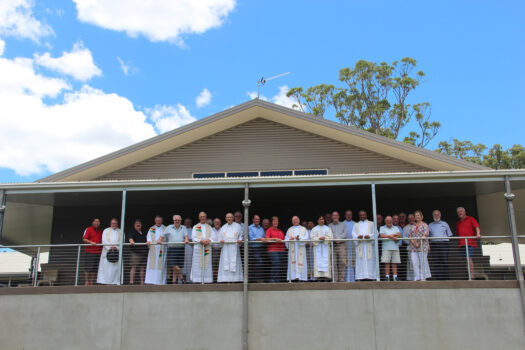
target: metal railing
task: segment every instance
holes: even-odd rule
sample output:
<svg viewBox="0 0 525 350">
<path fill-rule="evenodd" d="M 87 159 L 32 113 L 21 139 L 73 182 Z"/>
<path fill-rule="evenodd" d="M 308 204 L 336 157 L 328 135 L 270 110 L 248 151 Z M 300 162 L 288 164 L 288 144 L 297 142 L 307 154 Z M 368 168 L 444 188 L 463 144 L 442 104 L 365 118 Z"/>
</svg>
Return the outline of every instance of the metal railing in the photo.
<svg viewBox="0 0 525 350">
<path fill-rule="evenodd" d="M 234 283 L 243 281 L 244 254 L 242 242 L 212 242 L 207 246 L 194 242 L 164 243 L 158 244 L 123 244 L 123 252 L 112 263 L 103 255 L 87 253 L 85 247 L 95 247 L 89 244 L 25 245 L 3 246 L 13 250 L 0 255 L 0 285 L 5 287 L 24 286 L 30 287 L 66 285 L 75 286 L 93 283 L 120 284 Z M 386 274 L 382 248 L 376 255 L 375 244 L 383 245 L 391 239 L 367 239 L 285 240 L 278 242 L 249 241 L 248 272 L 249 283 L 289 283 L 297 281 L 324 282 L 352 282 L 358 280 L 385 280 Z M 400 262 L 395 265 L 398 280 L 414 280 L 413 272 L 418 275 L 420 280 L 515 279 L 511 241 L 510 236 L 487 236 L 480 239 L 473 237 L 450 237 L 448 242 L 440 242 L 440 238 L 425 237 L 411 238 L 401 238 L 397 240 Z M 479 244 L 478 248 L 468 248 L 472 238 Z M 394 264 L 391 264 L 389 277 L 392 281 Z M 99 245 L 106 252 L 112 245 Z M 387 256 L 396 259 L 396 254 Z M 138 251 L 143 246 L 143 252 Z"/>
</svg>

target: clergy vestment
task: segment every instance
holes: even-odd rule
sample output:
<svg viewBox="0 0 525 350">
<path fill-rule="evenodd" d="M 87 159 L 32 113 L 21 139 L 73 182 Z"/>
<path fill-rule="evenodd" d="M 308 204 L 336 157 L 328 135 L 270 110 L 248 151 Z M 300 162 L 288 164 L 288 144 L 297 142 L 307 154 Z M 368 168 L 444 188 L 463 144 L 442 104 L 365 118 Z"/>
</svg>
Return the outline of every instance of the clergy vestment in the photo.
<svg viewBox="0 0 525 350">
<path fill-rule="evenodd" d="M 167 246 L 157 244 L 157 240 L 162 237 L 166 228 L 164 225 L 158 226 L 154 225 L 149 230 L 147 236 L 147 240 L 150 244 L 146 269 L 145 284 L 156 284 L 158 285 L 166 283 L 165 259 Z"/>
<path fill-rule="evenodd" d="M 189 244 L 185 244 L 184 266 L 182 270 L 182 274 L 186 277 L 186 282 L 191 282 L 191 273 L 192 263 L 193 249 L 193 245 Z M 187 235 L 190 242 L 192 241 L 192 227 L 186 228 L 187 230 Z"/>
<path fill-rule="evenodd" d="M 370 279 L 375 280 L 376 276 L 374 242 L 366 240 L 368 241 L 360 241 L 353 245 L 356 247 L 355 265 L 355 280 Z M 374 239 L 376 230 L 374 228 L 374 223 L 370 221 L 366 220 L 364 221 L 360 221 L 355 224 L 352 231 L 352 236 L 355 240 L 360 236 L 370 236 L 370 239 Z"/>
<path fill-rule="evenodd" d="M 322 277 L 327 278 L 331 278 L 331 250 L 330 241 L 333 237 L 332 233 L 329 227 L 325 225 L 322 226 L 318 225 L 311 230 L 310 237 L 313 241 L 313 273 L 315 278 L 319 278 Z M 319 239 L 322 237 L 325 237 L 324 241 Z"/>
<path fill-rule="evenodd" d="M 205 246 L 199 243 L 206 239 L 211 241 L 211 237 L 212 231 L 211 226 L 205 223 L 203 224 L 199 223 L 193 227 L 192 234 L 192 241 L 198 243 L 193 246 L 193 252 L 191 274 L 191 281 L 194 283 L 213 283 L 212 258 L 211 260 L 212 255 L 211 244 Z M 204 271 L 204 277 L 202 275 Z"/>
<path fill-rule="evenodd" d="M 243 237 L 241 225 L 234 222 L 231 224 L 226 224 L 221 227 L 219 234 L 220 240 L 227 242 L 236 242 L 234 243 L 223 243 L 221 251 L 217 282 L 238 282 L 243 280 L 242 264 L 239 246 L 237 243 L 238 240 L 242 240 Z"/>
<path fill-rule="evenodd" d="M 287 280 L 293 280 L 297 279 L 305 281 L 308 281 L 308 266 L 307 259 L 306 242 L 299 242 L 301 241 L 310 239 L 308 233 L 305 227 L 298 225 L 289 228 L 284 239 L 289 240 L 293 237 L 295 238 L 299 235 L 299 241 L 289 242 L 285 243 L 288 249 L 288 267 Z"/>
<path fill-rule="evenodd" d="M 118 261 L 114 263 L 107 260 L 107 254 L 112 247 L 108 245 L 104 245 L 102 251 L 100 258 L 99 267 L 97 277 L 97 283 L 102 284 L 120 284 L 120 280 L 119 267 Z M 120 229 L 107 228 L 103 231 L 102 238 L 102 244 L 108 244 L 119 247 L 122 237 Z"/>
</svg>

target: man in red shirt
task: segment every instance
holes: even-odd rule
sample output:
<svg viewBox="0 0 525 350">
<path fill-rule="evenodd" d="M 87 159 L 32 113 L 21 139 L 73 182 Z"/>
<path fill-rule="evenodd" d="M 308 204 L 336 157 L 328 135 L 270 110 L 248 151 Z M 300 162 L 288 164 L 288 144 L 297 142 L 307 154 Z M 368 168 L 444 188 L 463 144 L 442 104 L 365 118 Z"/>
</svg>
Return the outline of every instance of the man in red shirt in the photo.
<svg viewBox="0 0 525 350">
<path fill-rule="evenodd" d="M 459 244 L 461 255 L 465 258 L 467 258 L 467 250 L 468 252 L 468 263 L 470 266 L 471 275 L 470 278 L 474 280 L 474 269 L 473 256 L 475 248 L 477 248 L 477 239 L 481 239 L 480 227 L 479 223 L 472 217 L 466 215 L 466 210 L 462 207 L 457 207 L 457 214 L 459 219 L 456 225 L 456 232 L 458 236 L 463 237 L 469 237 L 476 236 L 476 239 L 467 239 L 467 245 L 465 248 L 465 239 L 459 239 Z"/>
<path fill-rule="evenodd" d="M 85 260 L 84 264 L 85 270 L 85 285 L 93 285 L 96 280 L 102 247 L 96 245 L 102 243 L 102 231 L 100 228 L 101 223 L 99 218 L 95 218 L 92 223 L 92 226 L 88 227 L 84 232 L 83 237 L 83 243 L 91 245 L 85 247 Z"/>
</svg>

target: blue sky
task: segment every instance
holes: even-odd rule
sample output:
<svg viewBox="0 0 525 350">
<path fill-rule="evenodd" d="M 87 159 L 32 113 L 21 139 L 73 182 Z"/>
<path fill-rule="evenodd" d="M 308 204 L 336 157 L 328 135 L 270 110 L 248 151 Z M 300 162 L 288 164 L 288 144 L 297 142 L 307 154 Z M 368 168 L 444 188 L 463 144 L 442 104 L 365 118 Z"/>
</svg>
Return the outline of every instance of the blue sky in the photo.
<svg viewBox="0 0 525 350">
<path fill-rule="evenodd" d="M 205 12 L 192 8 L 182 14 L 168 4 L 188 1 L 157 1 L 154 9 L 135 8 L 132 0 L 94 1 L 100 5 L 94 8 L 85 7 L 85 1 L 23 1 L 25 7 L 11 8 L 11 25 L 0 25 L 0 123 L 0 182 L 33 181 L 49 174 L 249 100 L 258 79 L 290 71 L 289 75 L 269 82 L 262 90 L 263 95 L 273 102 L 289 103 L 282 95 L 284 87 L 307 86 L 323 83 L 337 83 L 338 69 L 353 65 L 360 59 L 391 62 L 407 56 L 417 59 L 419 68 L 427 74 L 424 81 L 410 97 L 410 103 L 429 101 L 432 106 L 432 117 L 444 125 L 429 148 L 436 149 L 438 141 L 456 138 L 491 145 L 497 142 L 507 147 L 517 143 L 524 144 L 525 111 L 521 105 L 525 95 L 524 3 L 520 1 L 365 1 L 315 1 L 205 0 L 211 10 Z M 32 76 L 22 82 L 18 68 Z M 208 92 L 198 105 L 195 101 L 205 88 Z M 127 6 L 125 11 L 119 10 L 119 1 Z M 146 21 L 146 25 L 141 26 L 136 17 Z M 67 53 L 78 53 L 66 59 Z M 119 59 L 127 68 L 126 75 Z"/>
</svg>

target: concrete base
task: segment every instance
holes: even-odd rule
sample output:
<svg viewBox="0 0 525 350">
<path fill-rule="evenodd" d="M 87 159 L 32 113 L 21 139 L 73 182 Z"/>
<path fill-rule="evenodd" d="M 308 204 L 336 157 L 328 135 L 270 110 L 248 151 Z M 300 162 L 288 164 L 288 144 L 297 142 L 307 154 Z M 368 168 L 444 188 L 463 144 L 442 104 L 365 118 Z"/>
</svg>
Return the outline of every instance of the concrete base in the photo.
<svg viewBox="0 0 525 350">
<path fill-rule="evenodd" d="M 424 288 L 403 288 L 377 283 L 359 285 L 355 283 L 348 288 L 342 288 L 347 284 L 336 284 L 337 288 L 328 288 L 330 284 L 300 284 L 253 287 L 249 293 L 249 349 L 496 349 L 525 349 L 525 323 L 522 316 L 519 289 L 501 286 L 490 288 L 429 288 L 427 283 Z M 241 285 L 220 286 L 192 286 L 201 292 L 182 292 L 181 288 L 153 287 L 156 292 L 124 287 L 105 287 L 79 288 L 77 293 L 58 288 L 17 288 L 0 290 L 0 349 L 142 349 L 242 349 L 242 298 Z"/>
</svg>

